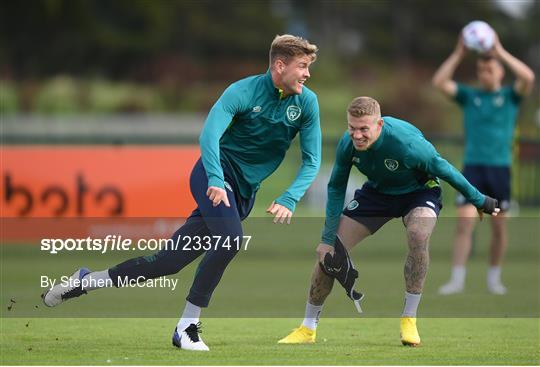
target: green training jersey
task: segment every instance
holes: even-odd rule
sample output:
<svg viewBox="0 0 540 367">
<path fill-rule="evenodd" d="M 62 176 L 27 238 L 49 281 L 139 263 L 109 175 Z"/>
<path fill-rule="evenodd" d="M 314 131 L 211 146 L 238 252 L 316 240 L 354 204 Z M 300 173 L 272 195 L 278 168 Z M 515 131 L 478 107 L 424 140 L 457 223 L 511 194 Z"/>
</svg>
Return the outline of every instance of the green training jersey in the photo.
<svg viewBox="0 0 540 367">
<path fill-rule="evenodd" d="M 283 97 L 282 92 L 274 86 L 270 71 L 265 74 L 249 77 L 231 84 L 213 106 L 205 122 L 200 138 L 201 156 L 208 178 L 208 186 L 224 187 L 224 178 L 221 162 L 231 168 L 243 198 L 250 198 L 258 190 L 262 181 L 275 171 L 282 161 L 293 139 L 299 132 L 302 155 L 302 163 L 294 182 L 274 201 L 293 211 L 297 202 L 303 195 L 314 179 L 319 169 L 321 160 L 321 136 L 319 110 L 316 94 L 304 86 L 301 94 Z"/>
<path fill-rule="evenodd" d="M 495 92 L 491 92 L 458 84 L 455 100 L 462 106 L 464 119 L 465 143 L 464 165 L 510 166 L 512 158 L 511 150 L 513 137 L 521 97 L 514 90 L 511 86 L 504 87 Z"/>
<path fill-rule="evenodd" d="M 328 186 L 328 196 L 326 208 L 326 219 L 322 237 L 322 242 L 330 245 L 334 244 L 340 216 L 343 209 L 345 196 L 350 170 L 354 166 L 369 179 L 365 184 L 383 194 L 394 195 L 400 195 L 439 186 L 439 178 L 443 179 L 460 192 L 472 203 L 478 207 L 484 204 L 485 197 L 478 190 L 469 183 L 459 171 L 439 155 L 431 143 L 427 141 L 419 130 L 408 122 L 391 117 L 385 116 L 381 133 L 379 137 L 367 151 L 359 151 L 355 149 L 348 130 L 343 136 L 338 144 L 334 166 Z"/>
</svg>

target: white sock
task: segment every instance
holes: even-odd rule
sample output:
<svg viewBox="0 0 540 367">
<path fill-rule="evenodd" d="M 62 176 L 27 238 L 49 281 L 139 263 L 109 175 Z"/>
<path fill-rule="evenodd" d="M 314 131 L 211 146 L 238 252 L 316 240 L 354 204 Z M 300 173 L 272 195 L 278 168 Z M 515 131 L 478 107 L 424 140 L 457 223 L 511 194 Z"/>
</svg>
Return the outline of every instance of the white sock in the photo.
<svg viewBox="0 0 540 367">
<path fill-rule="evenodd" d="M 489 285 L 500 284 L 501 282 L 501 267 L 499 266 L 490 266 L 488 270 L 487 277 L 487 281 Z"/>
<path fill-rule="evenodd" d="M 456 284 L 463 286 L 465 283 L 466 271 L 466 267 L 464 266 L 453 266 L 452 269 L 450 282 Z"/>
<path fill-rule="evenodd" d="M 114 285 L 109 275 L 108 269 L 101 271 L 92 272 L 84 276 L 82 280 L 82 286 L 83 290 L 90 291 L 97 289 L 109 287 L 113 287 Z"/>
<path fill-rule="evenodd" d="M 195 305 L 187 301 L 185 308 L 181 317 L 177 324 L 177 328 L 179 332 L 184 330 L 191 324 L 198 324 L 201 312 L 201 307 Z"/>
<path fill-rule="evenodd" d="M 403 317 L 416 317 L 418 306 L 421 298 L 421 294 L 414 294 L 406 292 L 405 293 L 405 303 L 404 310 L 402 314 Z"/>
<path fill-rule="evenodd" d="M 319 321 L 319 317 L 323 307 L 323 305 L 318 306 L 310 304 L 308 301 L 306 304 L 305 317 L 303 321 L 302 325 L 310 329 L 315 330 Z"/>
</svg>

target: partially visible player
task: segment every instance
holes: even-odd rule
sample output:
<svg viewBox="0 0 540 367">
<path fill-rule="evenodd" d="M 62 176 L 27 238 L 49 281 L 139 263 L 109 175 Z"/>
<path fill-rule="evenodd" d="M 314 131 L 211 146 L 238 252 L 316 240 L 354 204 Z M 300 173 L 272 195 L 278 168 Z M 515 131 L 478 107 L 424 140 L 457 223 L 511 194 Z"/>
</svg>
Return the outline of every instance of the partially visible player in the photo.
<svg viewBox="0 0 540 367">
<path fill-rule="evenodd" d="M 188 295 L 185 308 L 173 334 L 172 344 L 181 349 L 207 351 L 208 347 L 200 337 L 200 309 L 208 306 L 213 292 L 229 263 L 239 251 L 239 247 L 229 245 L 242 241 L 243 233 L 241 222 L 250 214 L 260 183 L 278 168 L 295 136 L 299 134 L 302 153 L 302 163 L 295 180 L 268 208 L 267 212 L 275 216 L 274 223 L 289 223 L 296 205 L 314 179 L 320 167 L 321 155 L 321 134 L 318 102 L 315 94 L 303 85 L 310 77 L 309 67 L 316 59 L 317 47 L 301 37 L 282 35 L 273 40 L 270 50 L 268 71 L 264 74 L 248 77 L 230 85 L 210 110 L 200 137 L 201 158 L 194 166 L 190 179 L 190 190 L 198 206 L 172 237 L 175 244 L 178 237 L 194 239 L 208 237 L 222 239 L 205 252 L 202 246 L 190 248 L 164 249 L 152 255 L 131 259 L 104 271 L 91 272 L 87 269 L 79 269 L 72 275 L 71 279 L 85 279 L 86 284 L 110 284 L 118 287 L 119 280 L 136 279 L 140 281 L 176 273 L 204 253 Z M 47 306 L 56 306 L 65 301 L 97 288 L 59 284 L 45 293 L 43 299 Z"/>
<path fill-rule="evenodd" d="M 505 294 L 507 290 L 501 280 L 501 266 L 508 241 L 505 211 L 509 210 L 512 154 L 511 150 L 518 111 L 522 98 L 530 94 L 534 81 L 534 74 L 531 69 L 504 49 L 495 33 L 495 43 L 491 51 L 480 55 L 476 64 L 479 88 L 467 86 L 453 80 L 454 73 L 467 52 L 461 35 L 453 52 L 434 74 L 433 85 L 443 93 L 457 102 L 463 108 L 465 136 L 465 151 L 463 175 L 476 187 L 499 201 L 502 213 L 492 220 L 492 229 L 490 265 L 487 276 L 487 287 L 492 294 Z M 458 211 L 458 220 L 454 242 L 453 263 L 451 279 L 439 289 L 439 293 L 445 295 L 459 293 L 464 290 L 467 260 L 471 251 L 472 235 L 476 222 L 476 209 L 461 195 L 457 197 Z M 502 86 L 505 71 L 504 64 L 512 71 L 516 79 L 513 85 Z"/>
<path fill-rule="evenodd" d="M 421 343 L 416 324 L 416 315 L 426 276 L 429 262 L 428 243 L 442 205 L 439 178 L 444 179 L 460 192 L 481 211 L 495 216 L 499 211 L 496 200 L 482 194 L 467 181 L 456 168 L 443 159 L 417 128 L 405 121 L 387 116 L 381 117 L 380 107 L 377 101 L 369 97 L 358 97 L 351 102 L 347 110 L 348 129 L 339 142 L 332 174 L 328 186 L 328 199 L 326 207 L 326 219 L 321 242 L 317 248 L 318 259 L 313 272 L 303 324 L 289 335 L 278 342 L 284 344 L 315 343 L 317 323 L 326 297 L 330 294 L 335 277 L 344 287 L 352 299 L 354 279 L 357 275 L 348 258 L 348 251 L 365 238 L 373 234 L 387 222 L 393 218 L 401 217 L 406 228 L 409 251 L 404 266 L 405 290 L 405 304 L 400 322 L 401 340 L 404 345 L 416 346 Z M 356 190 L 353 200 L 342 210 L 350 171 L 353 165 L 369 179 L 361 189 Z"/>
</svg>

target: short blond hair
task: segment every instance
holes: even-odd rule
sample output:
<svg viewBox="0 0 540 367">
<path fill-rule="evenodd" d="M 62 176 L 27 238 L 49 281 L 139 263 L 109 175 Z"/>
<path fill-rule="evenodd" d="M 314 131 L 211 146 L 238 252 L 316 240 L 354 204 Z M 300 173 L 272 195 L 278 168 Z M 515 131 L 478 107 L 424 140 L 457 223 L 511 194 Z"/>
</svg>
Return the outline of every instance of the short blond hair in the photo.
<svg viewBox="0 0 540 367">
<path fill-rule="evenodd" d="M 288 63 L 292 58 L 300 56 L 310 56 L 313 63 L 317 57 L 318 47 L 315 45 L 310 43 L 301 37 L 286 34 L 284 35 L 277 35 L 272 42 L 269 54 L 270 67 L 274 63 L 276 59 L 280 59 L 286 63 Z"/>
<path fill-rule="evenodd" d="M 362 96 L 354 98 L 347 108 L 347 112 L 354 117 L 361 117 L 365 115 L 373 115 L 379 117 L 381 116 L 380 106 L 378 102 L 374 99 L 370 97 Z"/>
</svg>

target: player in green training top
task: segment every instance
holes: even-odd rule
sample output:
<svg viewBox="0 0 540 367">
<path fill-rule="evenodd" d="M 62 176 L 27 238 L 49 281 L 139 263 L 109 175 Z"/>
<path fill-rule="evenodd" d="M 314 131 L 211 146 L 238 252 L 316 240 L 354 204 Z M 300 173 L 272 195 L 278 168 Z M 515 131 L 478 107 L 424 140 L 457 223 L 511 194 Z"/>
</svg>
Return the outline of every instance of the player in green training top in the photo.
<svg viewBox="0 0 540 367">
<path fill-rule="evenodd" d="M 351 298 L 358 301 L 362 296 L 353 290 L 354 281 L 358 275 L 347 254 L 357 243 L 375 232 L 392 218 L 401 217 L 406 228 L 409 251 L 404 267 L 405 285 L 405 304 L 400 324 L 402 344 L 414 346 L 421 342 L 416 326 L 416 312 L 421 296 L 429 262 L 428 243 L 441 207 L 441 193 L 439 178 L 448 182 L 480 210 L 496 216 L 499 211 L 496 200 L 482 194 L 463 177 L 461 173 L 440 156 L 433 146 L 423 136 L 419 130 L 407 122 L 391 117 L 381 117 L 380 107 L 377 101 L 369 97 L 358 97 L 351 102 L 347 110 L 348 130 L 343 136 L 338 145 L 335 162 L 328 186 L 328 199 L 326 207 L 326 220 L 321 242 L 317 248 L 318 260 L 313 272 L 304 321 L 301 326 L 278 342 L 286 344 L 315 343 L 316 327 L 323 304 L 332 289 L 334 278 L 342 284 Z M 342 210 L 350 171 L 353 166 L 369 178 L 363 187 L 355 192 L 354 199 Z"/>
<path fill-rule="evenodd" d="M 309 66 L 316 60 L 317 47 L 304 39 L 289 35 L 275 37 L 270 50 L 269 70 L 264 74 L 249 77 L 236 82 L 228 87 L 209 112 L 200 137 L 201 159 L 195 165 L 190 176 L 190 190 L 198 206 L 171 238 L 176 245 L 182 239 L 179 246 L 163 249 L 155 254 L 131 259 L 105 270 L 92 272 L 85 268 L 79 269 L 70 277 L 72 281 L 54 286 L 43 295 L 44 304 L 51 307 L 95 289 L 106 286 L 119 286 L 133 279 L 141 281 L 176 273 L 202 255 L 182 314 L 173 333 L 172 344 L 181 349 L 201 351 L 210 350 L 199 336 L 201 308 L 208 307 L 212 295 L 228 265 L 239 251 L 243 238 L 242 221 L 249 215 L 261 182 L 275 171 L 282 161 L 293 139 L 299 133 L 302 156 L 302 162 L 295 180 L 268 208 L 267 212 L 274 216 L 274 223 L 289 223 L 296 205 L 314 179 L 320 167 L 321 155 L 321 134 L 317 96 L 303 84 L 310 78 Z"/>
<path fill-rule="evenodd" d="M 493 49 L 489 52 L 481 55 L 477 61 L 477 76 L 481 88 L 473 88 L 453 81 L 453 73 L 465 56 L 467 51 L 460 36 L 455 49 L 434 75 L 433 84 L 443 93 L 457 102 L 463 108 L 465 137 L 464 176 L 479 189 L 498 200 L 500 204 L 501 214 L 492 219 L 492 232 L 490 265 L 487 276 L 487 285 L 490 292 L 496 294 L 506 294 L 506 289 L 501 280 L 501 264 L 507 245 L 507 233 L 505 211 L 509 208 L 510 194 L 510 185 L 511 149 L 520 100 L 531 92 L 535 75 L 526 65 L 505 50 L 496 36 Z M 458 221 L 454 243 L 453 266 L 450 281 L 439 289 L 440 294 L 451 294 L 463 292 L 465 283 L 466 263 L 471 249 L 472 235 L 476 221 L 476 210 L 463 196 L 458 196 Z M 513 85 L 503 86 L 504 68 L 502 64 L 506 65 L 517 78 Z"/>
</svg>

